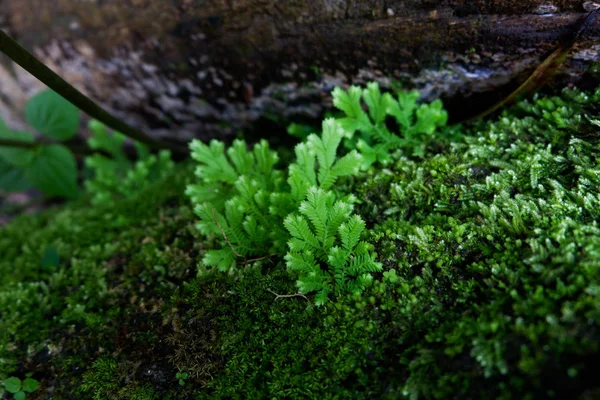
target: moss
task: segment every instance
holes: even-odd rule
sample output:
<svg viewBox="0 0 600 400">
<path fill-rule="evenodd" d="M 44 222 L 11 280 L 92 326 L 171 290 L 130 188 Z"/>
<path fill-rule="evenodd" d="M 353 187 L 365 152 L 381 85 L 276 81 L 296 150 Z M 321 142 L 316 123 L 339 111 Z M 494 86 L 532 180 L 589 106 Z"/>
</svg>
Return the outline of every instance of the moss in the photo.
<svg viewBox="0 0 600 400">
<path fill-rule="evenodd" d="M 361 296 L 346 296 L 319 309 L 302 297 L 277 298 L 277 294 L 295 294 L 295 280 L 278 257 L 258 262 L 229 275 L 212 272 L 197 277 L 197 263 L 219 238 L 200 236 L 195 228 L 196 220 L 183 193 L 186 181 L 193 177 L 186 165 L 167 179 L 110 208 L 91 207 L 84 201 L 36 215 L 19 217 L 0 231 L 0 378 L 32 372 L 42 385 L 30 398 L 84 399 L 353 398 L 572 398 L 596 388 L 595 373 L 599 358 L 600 154 L 596 104 L 600 97 L 567 90 L 562 96 L 521 103 L 498 120 L 461 128 L 462 135 L 430 143 L 423 157 L 395 154 L 390 164 L 362 177 L 343 180 L 343 187 L 354 192 L 360 200 L 357 210 L 367 223 L 367 239 L 374 243 L 384 268 Z M 54 246 L 60 255 L 59 267 L 40 266 L 47 247 Z M 182 387 L 176 378 L 177 371 L 190 374 Z"/>
</svg>

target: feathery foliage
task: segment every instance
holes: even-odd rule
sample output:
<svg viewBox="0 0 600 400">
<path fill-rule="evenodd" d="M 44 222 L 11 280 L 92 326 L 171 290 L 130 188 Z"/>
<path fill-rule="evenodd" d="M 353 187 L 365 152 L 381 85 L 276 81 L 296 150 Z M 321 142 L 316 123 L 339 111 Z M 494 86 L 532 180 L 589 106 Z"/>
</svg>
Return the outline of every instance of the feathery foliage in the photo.
<svg viewBox="0 0 600 400">
<path fill-rule="evenodd" d="M 195 212 L 201 218 L 197 226 L 202 234 L 213 234 L 220 238 L 221 249 L 207 251 L 202 262 L 221 271 L 229 271 L 240 258 L 244 261 L 280 252 L 284 249 L 287 236 L 281 222 L 285 216 L 294 209 L 289 196 L 285 196 L 286 186 L 282 171 L 275 169 L 278 158 L 277 153 L 269 149 L 268 143 L 264 140 L 254 146 L 253 151 L 248 151 L 246 143 L 242 140 L 236 140 L 226 152 L 223 142 L 212 140 L 209 146 L 195 139 L 191 144 L 192 158 L 200 164 L 196 169 L 195 173 L 200 183 L 189 185 L 185 191 L 195 205 Z"/>
<path fill-rule="evenodd" d="M 320 306 L 326 303 L 331 292 L 339 295 L 345 293 L 360 294 L 372 277 L 369 273 L 381 270 L 381 264 L 376 262 L 372 246 L 364 241 L 360 241 L 360 237 L 365 228 L 365 222 L 357 215 L 351 215 L 353 207 L 350 203 L 335 199 L 335 194 L 313 186 L 308 189 L 306 200 L 301 203 L 298 214 L 289 215 L 284 223 L 292 237 L 288 242 L 289 250 L 285 257 L 288 268 L 300 274 L 297 284 L 301 293 L 318 292 L 315 298 L 315 303 Z M 324 264 L 328 265 L 327 269 L 321 268 Z"/>
<path fill-rule="evenodd" d="M 214 140 L 208 145 L 194 140 L 191 145 L 193 159 L 200 163 L 195 172 L 201 183 L 189 185 L 186 192 L 196 206 L 195 211 L 200 218 L 198 229 L 204 234 L 213 234 L 220 238 L 221 249 L 208 250 L 203 259 L 204 265 L 217 267 L 219 271 L 228 271 L 239 261 L 246 262 L 269 255 L 284 254 L 288 235 L 283 223 L 286 216 L 297 209 L 311 186 L 329 190 L 339 177 L 357 173 L 361 157 L 355 150 L 337 160 L 337 151 L 344 134 L 340 125 L 332 119 L 324 121 L 322 137 L 313 134 L 308 137 L 306 142 L 296 146 L 296 163 L 290 164 L 287 182 L 282 171 L 274 168 L 278 160 L 277 153 L 269 149 L 267 142 L 263 140 L 249 152 L 244 141 L 236 140 L 226 152 L 224 143 Z"/>
<path fill-rule="evenodd" d="M 399 148 L 418 156 L 424 155 L 424 145 L 427 138 L 432 136 L 437 129 L 446 125 L 448 117 L 440 99 L 428 104 L 417 104 L 420 95 L 418 91 L 407 92 L 403 91 L 399 92 L 396 99 L 389 93 L 381 93 L 378 83 L 372 82 L 364 89 L 353 85 L 346 91 L 338 87 L 333 90 L 333 98 L 334 106 L 346 114 L 339 121 L 348 134 L 346 144 L 351 148 L 358 148 L 363 156 L 363 167 L 367 167 L 376 161 L 383 162 L 389 161 L 389 152 Z M 393 117 L 400 128 L 399 136 L 389 131 L 385 121 L 388 116 Z M 363 109 L 361 100 L 367 105 L 368 113 Z M 361 134 L 355 137 L 353 135 L 357 131 Z"/>
<path fill-rule="evenodd" d="M 358 173 L 362 158 L 360 154 L 355 150 L 338 159 L 337 158 L 339 144 L 346 134 L 340 123 L 333 119 L 326 119 L 322 125 L 322 135 L 311 134 L 307 138 L 306 143 L 300 143 L 295 148 L 296 162 L 290 165 L 288 181 L 293 199 L 298 203 L 305 199 L 309 187 L 316 187 L 329 191 L 334 185 L 337 179 L 342 176 L 354 175 Z"/>
<path fill-rule="evenodd" d="M 137 152 L 137 161 L 133 162 L 128 159 L 123 149 L 127 137 L 117 132 L 108 133 L 104 125 L 98 121 L 92 120 L 89 124 L 89 128 L 93 135 L 87 142 L 92 149 L 103 150 L 110 154 L 110 158 L 98 152 L 86 157 L 84 165 L 93 171 L 93 176 L 85 181 L 85 187 L 92 196 L 92 204 L 97 205 L 103 205 L 112 206 L 116 200 L 129 198 L 149 186 L 152 182 L 162 179 L 171 173 L 174 167 L 170 151 L 162 150 L 157 155 L 151 154 L 146 146 L 138 142 L 134 142 Z"/>
</svg>

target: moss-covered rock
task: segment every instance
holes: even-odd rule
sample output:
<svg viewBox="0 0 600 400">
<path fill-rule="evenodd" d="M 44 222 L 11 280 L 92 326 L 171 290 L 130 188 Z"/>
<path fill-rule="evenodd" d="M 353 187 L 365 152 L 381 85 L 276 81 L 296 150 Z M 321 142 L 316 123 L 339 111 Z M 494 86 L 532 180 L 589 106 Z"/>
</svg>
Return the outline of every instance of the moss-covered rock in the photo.
<svg viewBox="0 0 600 400">
<path fill-rule="evenodd" d="M 453 130 L 452 140 L 440 138 L 429 144 L 423 157 L 395 154 L 392 163 L 342 183 L 361 200 L 356 210 L 368 224 L 366 239 L 373 243 L 384 269 L 363 294 L 339 298 L 317 308 L 309 296 L 279 297 L 296 293 L 295 280 L 279 255 L 258 261 L 228 274 L 205 271 L 196 277 L 198 261 L 220 240 L 199 234 L 183 188 L 193 176 L 184 164 L 170 177 L 111 207 L 91 207 L 84 201 L 38 215 L 19 217 L 0 232 L 0 378 L 30 374 L 42 384 L 29 398 L 99 399 L 286 398 L 294 399 L 435 398 L 575 398 L 598 387 L 595 377 L 600 354 L 600 148 L 595 106 L 600 97 L 567 90 L 562 96 L 521 103 L 499 119 Z M 41 261 L 54 248 L 61 258 L 58 265 Z"/>
</svg>

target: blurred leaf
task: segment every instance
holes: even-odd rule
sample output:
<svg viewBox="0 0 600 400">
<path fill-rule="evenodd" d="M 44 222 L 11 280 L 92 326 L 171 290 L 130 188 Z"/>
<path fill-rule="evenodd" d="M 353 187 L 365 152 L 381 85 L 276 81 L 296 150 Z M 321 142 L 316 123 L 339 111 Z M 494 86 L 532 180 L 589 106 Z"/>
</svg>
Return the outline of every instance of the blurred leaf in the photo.
<svg viewBox="0 0 600 400">
<path fill-rule="evenodd" d="M 30 99 L 26 107 L 25 114 L 27 120 L 30 125 L 39 131 L 52 138 L 59 141 L 67 140 L 75 136 L 80 126 L 80 119 L 79 110 L 73 105 L 55 92 L 50 90 L 46 90 L 38 94 Z"/>
<path fill-rule="evenodd" d="M 13 377 L 8 377 L 4 382 L 5 387 L 6 391 L 10 392 L 11 393 L 16 393 L 20 391 L 22 386 L 21 381 L 19 378 Z"/>
<path fill-rule="evenodd" d="M 41 264 L 42 269 L 47 270 L 51 270 L 56 269 L 59 265 L 60 261 L 60 257 L 57 250 L 53 245 L 49 245 L 46 250 L 44 254 L 42 259 Z"/>
<path fill-rule="evenodd" d="M 42 148 L 39 154 L 31 165 L 26 169 L 26 173 L 29 180 L 34 186 L 50 196 L 56 196 L 72 198 L 76 196 L 78 192 L 77 187 L 77 168 L 75 158 L 69 149 L 61 145 L 50 145 Z"/>
<path fill-rule="evenodd" d="M 9 164 L 0 157 L 0 190 L 7 192 L 19 192 L 27 190 L 32 187 L 25 174 L 25 170 L 23 168 L 15 166 Z"/>
<path fill-rule="evenodd" d="M 5 146 L 0 146 L 0 158 L 12 165 L 19 166 L 24 166 L 30 164 L 35 155 L 35 150 L 32 148 L 24 148 Z M 16 140 L 30 143 L 34 143 L 34 136 L 27 132 L 13 131 L 6 127 L 0 118 L 0 139 Z"/>
<path fill-rule="evenodd" d="M 23 381 L 23 391 L 31 393 L 37 389 L 40 383 L 36 380 L 31 378 L 28 378 Z"/>
</svg>

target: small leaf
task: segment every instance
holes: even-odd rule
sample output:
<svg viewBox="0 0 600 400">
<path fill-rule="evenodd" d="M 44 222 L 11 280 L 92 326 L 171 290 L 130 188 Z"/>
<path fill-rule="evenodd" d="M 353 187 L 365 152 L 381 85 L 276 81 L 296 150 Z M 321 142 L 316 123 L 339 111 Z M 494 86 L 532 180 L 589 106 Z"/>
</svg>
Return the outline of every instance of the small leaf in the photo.
<svg viewBox="0 0 600 400">
<path fill-rule="evenodd" d="M 25 400 L 26 396 L 25 392 L 21 391 L 20 391 L 14 394 L 14 400 Z"/>
<path fill-rule="evenodd" d="M 311 126 L 302 124 L 292 123 L 288 126 L 287 131 L 287 133 L 290 135 L 295 137 L 303 141 L 312 133 L 314 132 L 314 130 Z"/>
<path fill-rule="evenodd" d="M 24 380 L 23 385 L 23 391 L 31 393 L 35 391 L 39 386 L 39 382 L 37 380 L 30 378 L 28 378 Z"/>
<path fill-rule="evenodd" d="M 20 167 L 14 166 L 9 164 L 0 157 L 0 190 L 7 192 L 20 192 L 30 189 L 31 185 L 26 177 L 24 169 Z"/>
<path fill-rule="evenodd" d="M 0 158 L 12 165 L 19 166 L 23 166 L 28 164 L 32 161 L 35 154 L 34 149 L 5 146 L 0 146 Z M 28 132 L 13 131 L 8 128 L 0 117 L 0 139 L 4 139 L 22 141 L 28 143 L 33 143 L 35 138 Z"/>
<path fill-rule="evenodd" d="M 16 377 L 8 377 L 4 382 L 5 387 L 6 391 L 10 392 L 11 393 L 16 393 L 20 391 L 21 389 L 22 384 L 20 379 Z"/>
<path fill-rule="evenodd" d="M 80 126 L 80 119 L 79 110 L 68 101 L 55 92 L 50 90 L 46 90 L 36 95 L 30 99 L 26 107 L 25 114 L 27 122 L 33 127 L 42 133 L 56 140 L 67 140 L 75 136 Z"/>
<path fill-rule="evenodd" d="M 57 249 L 53 245 L 49 245 L 46 250 L 44 254 L 42 259 L 41 264 L 42 269 L 47 270 L 52 270 L 58 267 L 60 262 L 60 258 Z"/>
<path fill-rule="evenodd" d="M 60 145 L 50 145 L 42 148 L 39 154 L 31 165 L 26 170 L 26 175 L 29 180 L 34 186 L 50 196 L 57 196 L 71 198 L 77 196 L 77 169 L 75 159 L 70 150 L 64 146 Z"/>
</svg>

